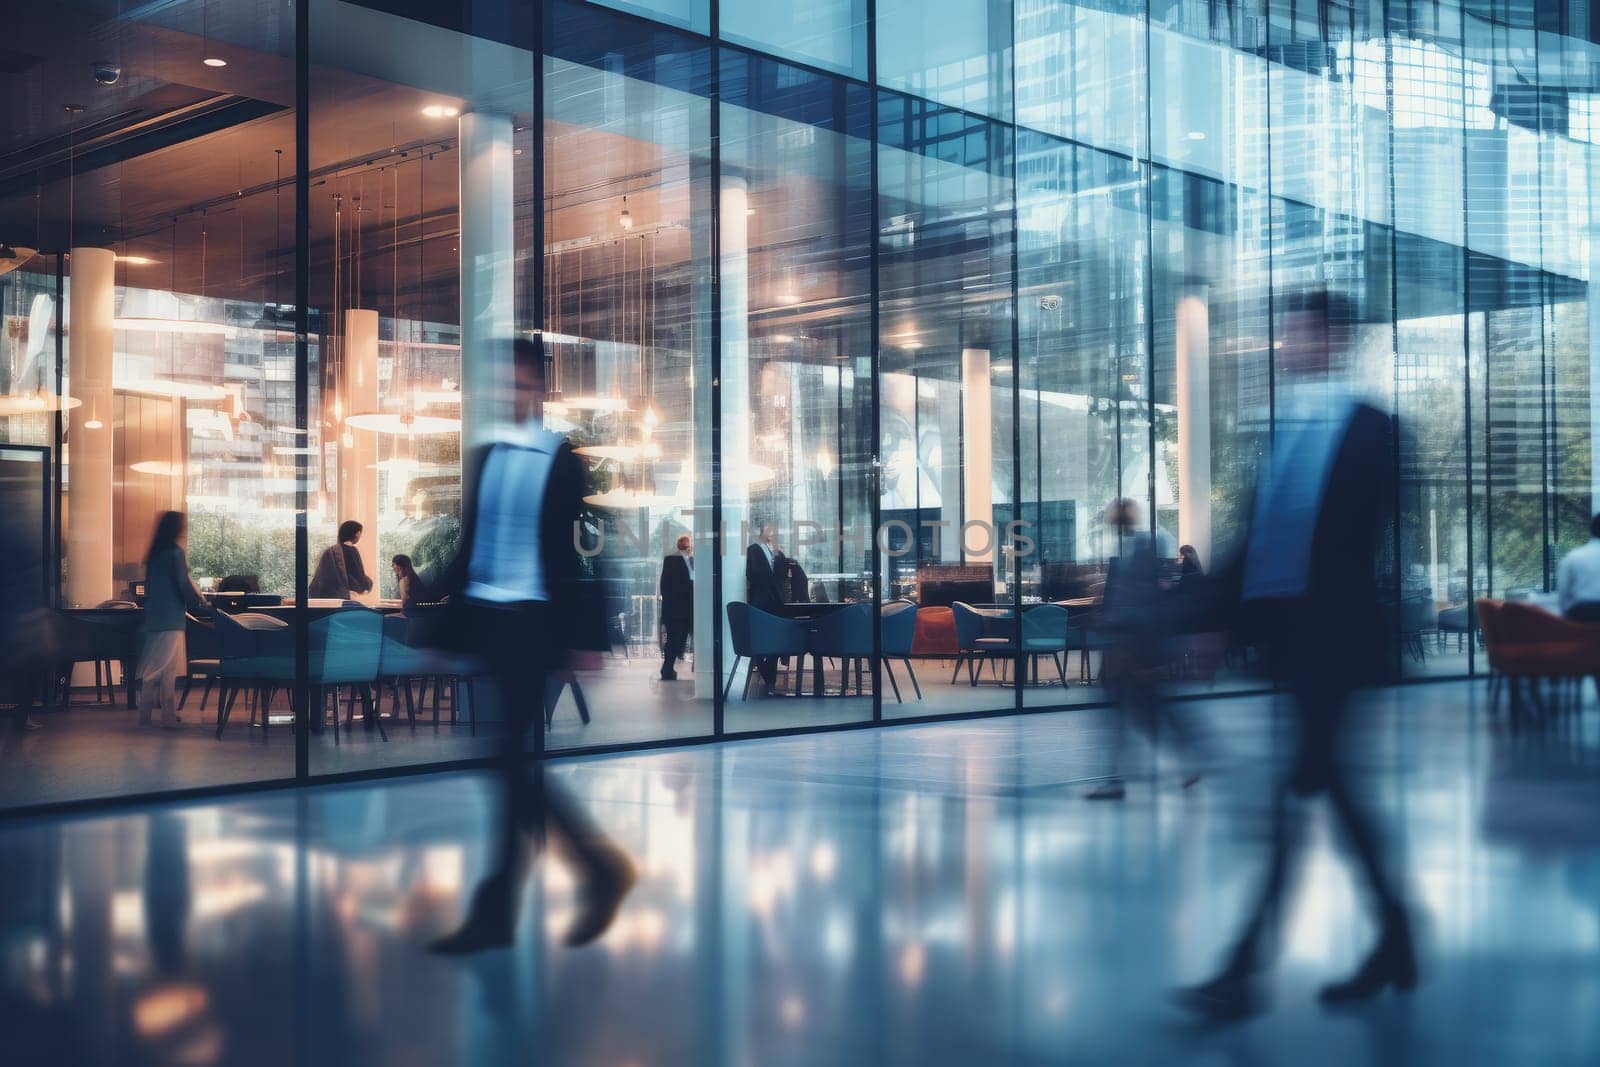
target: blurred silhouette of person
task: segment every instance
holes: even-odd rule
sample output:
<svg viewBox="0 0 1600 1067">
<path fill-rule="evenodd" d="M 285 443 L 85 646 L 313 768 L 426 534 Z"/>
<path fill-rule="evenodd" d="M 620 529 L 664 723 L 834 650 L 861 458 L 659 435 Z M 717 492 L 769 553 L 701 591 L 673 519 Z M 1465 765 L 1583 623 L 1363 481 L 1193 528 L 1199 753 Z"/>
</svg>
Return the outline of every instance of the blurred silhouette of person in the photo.
<svg viewBox="0 0 1600 1067">
<path fill-rule="evenodd" d="M 182 814 L 166 811 L 147 815 L 147 851 L 144 878 L 143 906 L 148 940 L 157 971 L 171 977 L 181 971 L 185 960 L 185 932 L 191 914 L 192 898 L 186 822 Z"/>
<path fill-rule="evenodd" d="M 667 681 L 677 680 L 676 663 L 682 657 L 693 626 L 694 586 L 693 538 L 686 534 L 678 537 L 676 543 L 677 553 L 664 557 L 659 583 L 661 602 L 661 615 L 666 634 L 660 678 Z"/>
<path fill-rule="evenodd" d="M 594 940 L 608 928 L 636 877 L 633 865 L 546 772 L 542 760 L 527 767 L 522 739 L 544 704 L 547 675 L 565 662 L 568 621 L 579 616 L 580 563 L 575 537 L 588 477 L 569 442 L 542 428 L 537 414 L 544 381 L 542 356 L 530 340 L 513 342 L 515 427 L 477 456 L 473 491 L 463 512 L 462 548 L 441 586 L 461 605 L 463 621 L 493 675 L 507 721 L 498 769 L 502 788 L 497 864 L 475 891 L 464 924 L 428 947 L 439 954 L 461 954 L 510 945 L 514 936 L 523 884 L 536 852 L 548 842 L 558 846 L 575 869 L 579 909 L 562 940 L 573 947 Z"/>
<path fill-rule="evenodd" d="M 1590 523 L 1591 538 L 1588 542 L 1566 554 L 1559 563 L 1557 577 L 1558 600 L 1561 613 L 1568 618 L 1581 622 L 1600 623 L 1600 514 L 1595 514 Z"/>
<path fill-rule="evenodd" d="M 177 713 L 175 686 L 177 678 L 188 673 L 186 641 L 187 612 L 208 613 L 204 600 L 191 579 L 183 546 L 186 523 L 182 512 L 168 511 L 160 516 L 148 551 L 145 566 L 146 589 L 142 628 L 144 636 L 139 665 L 139 723 L 150 724 L 158 713 L 160 726 L 171 730 L 182 725 Z"/>
<path fill-rule="evenodd" d="M 1139 731 L 1155 747 L 1160 728 L 1165 725 L 1185 757 L 1199 750 L 1198 739 L 1188 724 L 1174 714 L 1162 698 L 1159 680 L 1170 664 L 1171 642 L 1164 620 L 1157 541 L 1148 530 L 1140 530 L 1140 510 L 1133 500 L 1121 497 L 1107 509 L 1106 522 L 1116 530 L 1123 551 L 1109 562 L 1101 608 L 1101 630 L 1111 641 L 1103 654 L 1101 677 L 1118 712 L 1112 760 L 1113 773 L 1084 795 L 1091 800 L 1122 800 L 1126 794 L 1122 771 L 1127 758 L 1129 726 Z M 1199 781 L 1199 774 L 1185 770 L 1181 783 L 1186 789 Z"/>
<path fill-rule="evenodd" d="M 1262 941 L 1281 920 L 1287 880 L 1303 837 L 1303 814 L 1292 798 L 1325 793 L 1360 868 L 1380 931 L 1377 945 L 1351 978 L 1322 988 L 1319 999 L 1330 1004 L 1370 998 L 1390 986 L 1406 990 L 1418 981 L 1411 927 L 1400 889 L 1384 867 L 1376 821 L 1358 800 L 1349 764 L 1348 707 L 1356 687 L 1383 680 L 1385 658 L 1383 614 L 1376 578 L 1377 554 L 1392 467 L 1391 425 L 1387 415 L 1357 398 L 1344 380 L 1355 306 L 1342 296 L 1314 290 L 1291 297 L 1278 364 L 1286 384 L 1278 403 L 1277 438 L 1267 473 L 1259 489 L 1237 580 L 1245 624 L 1265 642 L 1272 667 L 1293 700 L 1298 737 L 1293 767 L 1276 796 L 1270 860 L 1260 895 L 1223 970 L 1210 981 L 1179 993 L 1182 1005 L 1219 1020 L 1242 1018 L 1261 1009 L 1255 976 L 1265 962 Z"/>
<path fill-rule="evenodd" d="M 787 599 L 786 577 L 787 573 L 787 559 L 776 545 L 776 527 L 770 523 L 760 525 L 757 541 L 748 547 L 746 567 L 746 601 L 752 607 L 772 613 L 778 613 Z M 770 696 L 776 683 L 778 657 L 753 657 L 751 667 L 758 671 L 763 681 L 761 696 Z"/>
<path fill-rule="evenodd" d="M 365 594 L 373 589 L 374 584 L 365 572 L 360 553 L 356 546 L 360 540 L 364 529 L 361 523 L 354 520 L 345 520 L 339 527 L 336 544 L 326 549 L 321 555 L 308 587 L 308 597 L 347 600 L 355 594 Z"/>
<path fill-rule="evenodd" d="M 14 721 L 19 730 L 40 730 L 41 724 L 30 715 L 36 699 L 42 708 L 48 701 L 49 678 L 59 642 L 55 615 L 47 607 L 38 518 L 23 508 L 0 507 L 0 678 L 7 690 L 0 696 L 15 703 Z"/>
<path fill-rule="evenodd" d="M 402 614 L 409 612 L 416 604 L 432 602 L 431 591 L 415 569 L 412 558 L 404 554 L 397 554 L 392 558 L 391 567 L 397 581 L 399 597 L 402 603 Z"/>
<path fill-rule="evenodd" d="M 1198 552 L 1193 545 L 1183 544 L 1178 551 L 1180 581 L 1193 577 L 1204 577 L 1205 571 L 1199 557 Z"/>
</svg>

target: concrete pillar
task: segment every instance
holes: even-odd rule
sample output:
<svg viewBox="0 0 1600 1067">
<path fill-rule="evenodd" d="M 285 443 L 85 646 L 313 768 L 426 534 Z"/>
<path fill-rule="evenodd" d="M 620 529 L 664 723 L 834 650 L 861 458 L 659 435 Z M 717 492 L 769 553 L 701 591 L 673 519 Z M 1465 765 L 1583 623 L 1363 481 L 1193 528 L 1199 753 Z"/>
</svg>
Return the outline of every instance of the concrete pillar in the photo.
<svg viewBox="0 0 1600 1067">
<path fill-rule="evenodd" d="M 352 594 L 356 599 L 376 604 L 381 579 L 379 545 L 378 434 L 372 430 L 347 430 L 341 441 L 338 490 L 338 521 L 353 520 L 362 524 L 364 533 L 357 545 L 364 569 L 376 584 L 370 594 Z M 378 352 L 379 316 L 376 310 L 352 309 L 345 312 L 343 355 L 338 386 L 343 410 L 348 414 L 378 411 Z"/>
<path fill-rule="evenodd" d="M 1212 490 L 1209 349 L 1209 315 L 1204 293 L 1185 296 L 1176 309 L 1176 381 L 1179 484 L 1179 543 L 1194 545 L 1204 567 L 1212 567 L 1211 488 Z"/>
<path fill-rule="evenodd" d="M 82 403 L 67 413 L 67 568 L 66 600 L 70 606 L 92 606 L 113 597 L 112 435 L 113 371 L 114 287 L 115 253 L 106 248 L 72 248 L 68 331 L 70 342 L 70 393 Z M 84 424 L 96 418 L 102 426 L 88 430 Z"/>
<path fill-rule="evenodd" d="M 721 358 L 721 420 L 722 520 L 726 536 L 720 545 L 725 601 L 745 601 L 745 550 L 758 531 L 744 528 L 752 523 L 749 478 L 751 426 L 748 316 L 749 312 L 748 186 L 743 176 L 723 174 L 721 196 Z M 732 640 L 725 612 L 705 598 L 708 609 L 720 617 L 726 665 L 732 663 Z M 710 634 L 710 624 L 701 630 L 700 582 L 696 583 L 696 633 Z M 705 680 L 716 686 L 715 678 L 701 678 L 701 657 L 696 658 L 697 696 Z M 711 656 L 703 659 L 709 669 Z"/>
<path fill-rule="evenodd" d="M 513 380 L 511 346 L 516 327 L 513 193 L 514 183 L 513 125 L 511 115 L 471 112 L 459 117 L 460 290 L 462 361 L 462 456 L 492 439 L 497 426 L 509 424 L 513 419 L 512 394 Z M 463 463 L 463 478 L 469 477 L 471 462 Z"/>
<path fill-rule="evenodd" d="M 923 415 L 935 417 L 939 431 L 940 451 L 939 477 L 940 507 L 939 520 L 951 524 L 940 531 L 939 563 L 960 563 L 962 558 L 960 530 L 962 491 L 962 464 L 963 456 L 961 424 L 962 397 L 959 383 L 935 380 L 933 384 L 935 395 L 934 408 Z"/>
<path fill-rule="evenodd" d="M 992 493 L 993 475 L 992 411 L 990 353 L 985 349 L 962 349 L 962 444 L 961 455 L 964 494 L 961 521 L 986 524 L 986 532 L 973 530 L 970 537 L 962 536 L 968 562 L 987 562 L 993 560 L 995 548 Z"/>
</svg>

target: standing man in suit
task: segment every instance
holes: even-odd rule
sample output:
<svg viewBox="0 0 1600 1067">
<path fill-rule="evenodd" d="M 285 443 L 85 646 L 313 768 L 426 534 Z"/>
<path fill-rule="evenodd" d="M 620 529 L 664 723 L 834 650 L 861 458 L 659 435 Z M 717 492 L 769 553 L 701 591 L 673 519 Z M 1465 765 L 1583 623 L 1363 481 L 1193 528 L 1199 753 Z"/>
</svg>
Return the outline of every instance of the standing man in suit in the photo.
<svg viewBox="0 0 1600 1067">
<path fill-rule="evenodd" d="M 675 664 L 683 655 L 687 640 L 693 629 L 694 587 L 693 538 L 686 534 L 678 537 L 676 544 L 677 552 L 664 558 L 659 584 L 661 603 L 661 615 L 666 632 L 666 640 L 660 678 L 665 681 L 677 681 Z"/>
<path fill-rule="evenodd" d="M 787 559 L 776 545 L 776 527 L 770 523 L 763 523 L 760 527 L 757 541 L 748 547 L 746 569 L 746 600 L 751 606 L 768 612 L 777 613 L 786 599 Z M 770 695 L 776 681 L 777 661 L 776 657 L 756 657 L 751 666 L 759 671 L 764 683 L 762 696 Z"/>
<path fill-rule="evenodd" d="M 577 915 L 562 937 L 568 945 L 581 945 L 604 933 L 636 878 L 632 863 L 545 773 L 543 760 L 527 765 L 523 737 L 544 706 L 547 677 L 565 663 L 572 620 L 580 616 L 580 566 L 575 537 L 588 477 L 571 444 L 541 426 L 537 415 L 543 392 L 543 359 L 533 342 L 519 338 L 514 344 L 516 425 L 479 455 L 472 497 L 464 503 L 461 549 L 441 587 L 461 608 L 461 623 L 473 648 L 487 660 L 505 715 L 505 730 L 499 767 L 502 795 L 496 867 L 477 887 L 463 926 L 428 946 L 434 953 L 454 955 L 507 946 L 513 941 L 524 881 L 538 848 L 554 836 L 574 868 L 579 887 Z"/>
<path fill-rule="evenodd" d="M 1348 385 L 1347 353 L 1357 309 L 1344 297 L 1318 291 L 1291 298 L 1279 360 L 1282 390 L 1270 468 L 1260 486 L 1237 584 L 1245 622 L 1266 645 L 1273 669 L 1292 698 L 1298 735 L 1294 761 L 1274 800 L 1271 856 L 1259 898 L 1224 969 L 1208 983 L 1181 992 L 1179 1001 L 1194 1011 L 1221 1020 L 1239 1019 L 1260 1010 L 1255 977 L 1265 962 L 1261 941 L 1281 919 L 1287 879 L 1305 832 L 1299 799 L 1325 794 L 1362 875 L 1379 935 L 1376 947 L 1349 980 L 1323 987 L 1319 999 L 1330 1004 L 1371 998 L 1389 987 L 1408 989 L 1418 981 L 1410 925 L 1401 887 L 1386 868 L 1378 821 L 1357 793 L 1351 758 L 1350 702 L 1356 687 L 1384 680 L 1386 660 L 1384 616 L 1376 579 L 1379 539 L 1392 494 L 1393 446 L 1389 416 L 1358 399 Z"/>
</svg>

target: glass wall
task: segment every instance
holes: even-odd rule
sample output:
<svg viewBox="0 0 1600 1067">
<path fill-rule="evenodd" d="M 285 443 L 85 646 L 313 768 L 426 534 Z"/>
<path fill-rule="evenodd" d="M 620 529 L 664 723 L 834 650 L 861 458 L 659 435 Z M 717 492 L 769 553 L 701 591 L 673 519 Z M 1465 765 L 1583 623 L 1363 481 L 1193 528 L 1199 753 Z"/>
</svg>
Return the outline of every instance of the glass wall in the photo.
<svg viewBox="0 0 1600 1067">
<path fill-rule="evenodd" d="M 1099 702 L 1102 590 L 1114 560 L 1149 538 L 1180 592 L 1179 547 L 1205 572 L 1225 568 L 1247 537 L 1253 486 L 1299 393 L 1279 358 L 1289 302 L 1310 289 L 1348 297 L 1341 385 L 1395 419 L 1394 503 L 1381 558 L 1395 678 L 1453 677 L 1485 670 L 1471 605 L 1478 596 L 1548 599 L 1561 554 L 1584 541 L 1596 499 L 1591 286 L 1596 196 L 1589 9 L 1582 5 L 1046 0 L 767 4 L 746 0 L 473 1 L 423 13 L 416 4 L 319 0 L 299 7 L 179 0 L 113 18 L 86 0 L 20 12 L 13 30 L 31 61 L 0 71 L 0 444 L 20 560 L 38 559 L 52 635 L 0 701 L 19 729 L 0 749 L 0 807 L 488 758 L 503 739 L 505 700 L 545 700 L 548 726 L 528 747 L 556 751 Z M 471 657 L 440 657 L 410 607 L 456 559 L 478 449 L 520 427 L 512 352 L 519 341 L 538 355 L 540 424 L 574 446 L 586 483 L 576 531 L 585 607 L 558 638 L 573 650 L 546 694 L 495 692 Z M 187 623 L 182 729 L 147 728 L 128 704 L 143 652 L 148 550 L 159 514 L 186 513 L 186 562 L 212 616 Z M 1203 695 L 1265 685 L 1255 649 L 1184 637 L 1167 664 L 1174 689 Z M 346 624 L 376 642 L 370 680 L 320 677 L 317 649 Z"/>
</svg>

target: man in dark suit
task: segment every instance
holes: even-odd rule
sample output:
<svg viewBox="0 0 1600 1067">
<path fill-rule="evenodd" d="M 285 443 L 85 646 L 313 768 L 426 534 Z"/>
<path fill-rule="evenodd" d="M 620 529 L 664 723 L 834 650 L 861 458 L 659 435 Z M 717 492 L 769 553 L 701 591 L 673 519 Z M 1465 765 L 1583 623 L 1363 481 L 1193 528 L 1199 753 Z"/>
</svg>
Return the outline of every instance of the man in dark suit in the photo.
<svg viewBox="0 0 1600 1067">
<path fill-rule="evenodd" d="M 753 607 L 776 614 L 787 599 L 786 593 L 787 559 L 776 545 L 776 528 L 770 523 L 764 523 L 760 527 L 757 541 L 748 547 L 746 566 L 746 601 Z M 763 695 L 769 695 L 776 681 L 777 661 L 776 657 L 755 657 L 751 668 L 758 670 L 764 682 Z"/>
<path fill-rule="evenodd" d="M 1260 895 L 1224 970 L 1213 980 L 1179 994 L 1184 1006 L 1217 1019 L 1238 1019 L 1260 1010 L 1254 976 L 1263 964 L 1261 942 L 1281 914 L 1288 873 L 1304 832 L 1296 798 L 1325 794 L 1358 863 L 1380 933 L 1377 946 L 1351 978 L 1321 989 L 1324 1004 L 1366 999 L 1391 986 L 1407 990 L 1418 980 L 1410 927 L 1401 889 L 1386 871 L 1377 822 L 1357 796 L 1350 765 L 1349 704 L 1357 687 L 1383 680 L 1387 673 L 1384 616 L 1376 579 L 1379 538 L 1392 497 L 1393 441 L 1387 415 L 1358 399 L 1341 383 L 1356 309 L 1347 299 L 1323 292 L 1309 292 L 1291 299 L 1278 358 L 1283 379 L 1270 472 L 1259 487 L 1248 539 L 1235 579 L 1245 622 L 1266 646 L 1274 669 L 1294 703 L 1298 736 L 1294 762 L 1275 799 L 1271 857 Z"/>
<path fill-rule="evenodd" d="M 683 656 L 686 643 L 693 627 L 694 585 L 693 538 L 682 534 L 676 541 L 677 552 L 664 558 L 659 584 L 661 603 L 661 616 L 666 632 L 666 640 L 660 676 L 665 681 L 677 680 L 675 664 Z"/>
<path fill-rule="evenodd" d="M 458 623 L 467 636 L 452 639 L 469 645 L 487 660 L 506 719 L 499 771 L 503 792 L 496 868 L 479 884 L 462 927 L 428 946 L 438 954 L 460 954 L 509 945 L 513 939 L 523 881 L 532 863 L 535 841 L 554 835 L 577 870 L 580 903 L 576 917 L 563 936 L 567 944 L 579 945 L 598 937 L 608 927 L 635 878 L 632 863 L 545 774 L 542 761 L 526 766 L 523 737 L 543 707 L 548 675 L 566 662 L 571 619 L 578 618 L 580 565 L 575 538 L 588 476 L 569 443 L 541 427 L 536 415 L 543 392 L 543 360 L 532 341 L 514 342 L 516 426 L 478 454 L 472 495 L 464 504 L 461 549 L 440 587 L 460 609 Z"/>
</svg>

